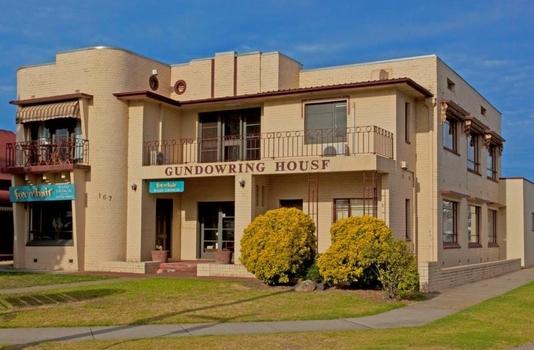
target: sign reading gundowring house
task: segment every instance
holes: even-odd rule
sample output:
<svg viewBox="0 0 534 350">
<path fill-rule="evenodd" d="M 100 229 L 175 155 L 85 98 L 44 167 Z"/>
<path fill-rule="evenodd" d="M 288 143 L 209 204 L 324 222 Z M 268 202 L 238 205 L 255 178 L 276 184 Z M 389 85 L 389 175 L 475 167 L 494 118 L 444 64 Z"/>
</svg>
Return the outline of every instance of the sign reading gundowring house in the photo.
<svg viewBox="0 0 534 350">
<path fill-rule="evenodd" d="M 75 200 L 75 188 L 73 184 L 66 184 L 54 185 L 50 184 L 50 185 L 20 186 L 9 187 L 10 201 L 13 202 L 24 202 L 47 201 L 70 200 Z"/>
</svg>

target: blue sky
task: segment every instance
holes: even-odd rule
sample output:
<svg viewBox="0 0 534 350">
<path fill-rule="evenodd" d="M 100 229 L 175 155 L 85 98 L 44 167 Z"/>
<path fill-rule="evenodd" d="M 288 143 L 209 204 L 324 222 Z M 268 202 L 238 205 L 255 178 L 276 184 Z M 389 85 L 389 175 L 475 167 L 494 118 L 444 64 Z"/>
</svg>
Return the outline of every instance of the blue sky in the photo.
<svg viewBox="0 0 534 350">
<path fill-rule="evenodd" d="M 382 0 L 364 1 L 274 0 L 270 1 L 236 0 L 105 0 L 74 1 L 70 0 L 19 0 L 3 2 L 0 17 L 0 129 L 15 130 L 15 108 L 8 102 L 16 99 L 16 70 L 23 66 L 54 62 L 56 52 L 102 45 L 124 48 L 169 64 L 184 63 L 196 58 L 212 57 L 217 52 L 279 51 L 301 62 L 305 69 L 431 54 L 436 54 L 463 77 L 502 113 L 502 135 L 506 140 L 503 156 L 503 177 L 523 176 L 534 182 L 534 96 L 534 0 L 506 0 L 434 1 L 430 0 L 390 1 Z"/>
</svg>

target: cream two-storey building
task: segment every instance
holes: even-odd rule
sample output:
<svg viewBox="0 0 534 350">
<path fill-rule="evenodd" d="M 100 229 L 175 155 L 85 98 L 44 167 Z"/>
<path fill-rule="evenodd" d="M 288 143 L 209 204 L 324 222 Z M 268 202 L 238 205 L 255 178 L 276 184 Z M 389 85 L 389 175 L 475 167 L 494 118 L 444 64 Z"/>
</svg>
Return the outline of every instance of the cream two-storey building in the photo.
<svg viewBox="0 0 534 350">
<path fill-rule="evenodd" d="M 432 290 L 500 274 L 520 268 L 522 256 L 508 256 L 506 245 L 506 202 L 500 173 L 503 144 L 500 112 L 438 57 L 434 55 L 318 69 L 303 70 L 302 64 L 278 52 L 238 54 L 229 51 L 183 64 L 170 65 L 117 48 L 97 47 L 58 53 L 54 63 L 21 68 L 18 73 L 17 107 L 17 142 L 8 145 L 8 165 L 5 170 L 12 174 L 11 199 L 14 205 L 15 229 L 14 266 L 20 268 L 139 272 L 153 272 L 157 264 L 150 261 L 150 253 L 157 244 L 170 251 L 171 261 L 211 260 L 216 250 L 233 249 L 235 265 L 204 264 L 200 274 L 248 276 L 239 262 L 240 240 L 244 228 L 257 216 L 275 207 L 298 207 L 311 216 L 317 225 L 318 250 L 325 251 L 330 245 L 329 228 L 336 219 L 353 215 L 373 215 L 386 221 L 397 239 L 405 240 L 417 257 L 423 290 Z"/>
</svg>

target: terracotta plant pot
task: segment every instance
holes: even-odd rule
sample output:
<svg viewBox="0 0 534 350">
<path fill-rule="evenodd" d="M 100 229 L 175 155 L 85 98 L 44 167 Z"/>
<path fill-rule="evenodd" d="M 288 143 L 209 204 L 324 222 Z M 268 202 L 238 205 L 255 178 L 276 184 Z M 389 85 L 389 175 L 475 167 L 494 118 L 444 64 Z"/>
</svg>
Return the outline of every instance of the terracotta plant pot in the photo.
<svg viewBox="0 0 534 350">
<path fill-rule="evenodd" d="M 151 250 L 152 261 L 167 262 L 168 258 L 169 252 L 168 250 L 153 250 L 152 252 Z"/>
<path fill-rule="evenodd" d="M 220 264 L 230 264 L 232 259 L 232 256 L 233 252 L 231 251 L 217 251 L 213 253 L 214 255 L 215 263 Z"/>
</svg>

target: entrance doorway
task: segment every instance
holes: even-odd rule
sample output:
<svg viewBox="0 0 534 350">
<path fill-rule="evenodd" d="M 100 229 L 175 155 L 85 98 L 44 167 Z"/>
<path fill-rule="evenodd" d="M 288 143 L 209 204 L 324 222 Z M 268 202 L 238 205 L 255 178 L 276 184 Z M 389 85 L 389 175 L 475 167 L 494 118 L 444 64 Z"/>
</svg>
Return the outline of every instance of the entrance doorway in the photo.
<svg viewBox="0 0 534 350">
<path fill-rule="evenodd" d="M 205 259 L 214 259 L 213 252 L 220 250 L 227 249 L 233 251 L 235 235 L 234 226 L 234 217 L 235 207 L 234 202 L 198 202 L 200 236 L 200 258 Z"/>
<path fill-rule="evenodd" d="M 162 246 L 163 250 L 170 250 L 171 244 L 172 221 L 172 217 L 173 199 L 156 199 L 156 246 Z M 169 252 L 169 255 L 173 252 Z"/>
</svg>

